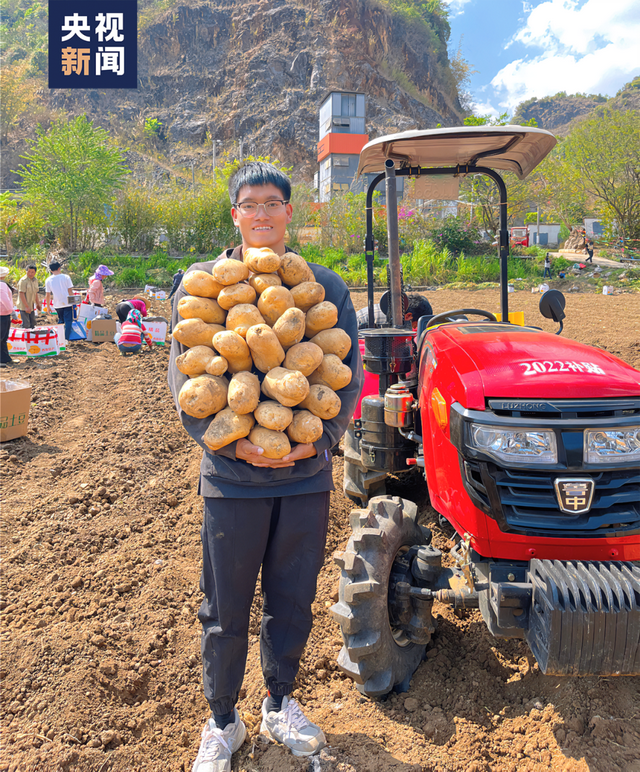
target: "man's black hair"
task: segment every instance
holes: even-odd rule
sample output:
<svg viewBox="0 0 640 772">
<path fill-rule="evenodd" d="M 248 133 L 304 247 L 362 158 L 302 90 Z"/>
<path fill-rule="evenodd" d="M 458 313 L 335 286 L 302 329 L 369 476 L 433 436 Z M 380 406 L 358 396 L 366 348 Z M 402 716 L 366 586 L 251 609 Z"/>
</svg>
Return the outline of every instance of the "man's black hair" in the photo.
<svg viewBox="0 0 640 772">
<path fill-rule="evenodd" d="M 49 264 L 49 270 L 53 272 L 58 270 L 59 268 L 60 270 L 61 265 L 58 261 L 54 261 Z"/>
<path fill-rule="evenodd" d="M 433 310 L 429 301 L 424 297 L 418 294 L 415 293 L 407 295 L 409 301 L 408 305 L 407 312 L 411 314 L 413 320 L 416 321 L 422 316 L 428 316 L 433 315 Z"/>
<path fill-rule="evenodd" d="M 244 186 L 262 186 L 271 184 L 278 188 L 284 200 L 289 201 L 291 197 L 291 183 L 288 177 L 280 170 L 268 163 L 256 161 L 247 163 L 240 167 L 230 178 L 228 187 L 231 204 L 235 205 L 239 191 Z"/>
<path fill-rule="evenodd" d="M 27 270 L 37 270 L 37 268 L 35 264 L 29 264 L 26 269 Z"/>
</svg>

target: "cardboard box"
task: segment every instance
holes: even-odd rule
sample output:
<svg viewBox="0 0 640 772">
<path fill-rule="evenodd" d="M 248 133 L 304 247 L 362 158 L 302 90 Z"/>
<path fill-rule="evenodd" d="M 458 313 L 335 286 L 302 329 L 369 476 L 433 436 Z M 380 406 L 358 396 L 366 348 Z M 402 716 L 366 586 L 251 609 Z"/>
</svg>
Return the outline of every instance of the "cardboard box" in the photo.
<svg viewBox="0 0 640 772">
<path fill-rule="evenodd" d="M 168 323 L 166 319 L 162 317 L 148 317 L 143 320 L 143 327 L 151 336 L 153 343 L 160 345 L 165 345 L 168 325 Z"/>
<path fill-rule="evenodd" d="M 56 356 L 60 351 L 56 326 L 49 326 L 45 327 L 37 327 L 24 330 L 25 335 L 26 351 L 27 357 Z"/>
<path fill-rule="evenodd" d="M 12 357 L 18 355 L 26 355 L 26 349 L 25 332 L 27 331 L 22 328 L 16 328 L 12 327 L 10 330 L 7 342 L 7 348 L 11 356 Z"/>
<path fill-rule="evenodd" d="M 27 435 L 29 411 L 31 396 L 31 385 L 23 380 L 0 380 L 0 443 Z"/>
<path fill-rule="evenodd" d="M 92 342 L 97 343 L 110 342 L 114 342 L 114 337 L 117 331 L 117 324 L 115 320 L 93 319 L 91 326 Z"/>
</svg>

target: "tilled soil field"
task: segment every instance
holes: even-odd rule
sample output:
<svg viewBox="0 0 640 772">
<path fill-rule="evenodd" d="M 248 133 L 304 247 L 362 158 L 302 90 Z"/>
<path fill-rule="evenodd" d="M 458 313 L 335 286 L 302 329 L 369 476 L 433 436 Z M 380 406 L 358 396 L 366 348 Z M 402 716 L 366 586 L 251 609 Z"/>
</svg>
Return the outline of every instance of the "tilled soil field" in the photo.
<svg viewBox="0 0 640 772">
<path fill-rule="evenodd" d="M 2 445 L 2 679 L 0 771 L 175 772 L 191 769 L 208 709 L 201 689 L 198 621 L 201 505 L 196 492 L 201 452 L 180 427 L 166 383 L 168 345 L 123 360 L 112 344 L 77 343 L 57 358 L 25 362 L 3 372 L 3 377 L 23 377 L 33 385 L 33 398 L 28 436 Z M 264 742 L 257 736 L 263 688 L 259 664 L 259 597 L 254 604 L 246 677 L 239 707 L 249 728 L 248 741 L 234 757 L 233 772 L 339 772 L 463 772 L 540 770 L 640 772 L 640 685 L 635 678 L 561 679 L 543 676 L 524 643 L 492 639 L 476 611 L 460 617 L 437 603 L 438 630 L 407 692 L 379 702 L 363 698 L 335 668 L 342 637 L 327 611 L 335 596 L 339 571 L 331 556 L 348 541 L 350 504 L 341 495 L 342 458 L 334 457 L 335 482 L 325 564 L 319 578 L 314 627 L 303 659 L 295 694 L 310 717 L 326 730 L 330 747 L 316 760 L 296 759 L 281 747 Z M 640 368 L 640 295 L 579 295 L 568 295 L 565 335 L 602 347 Z M 436 311 L 466 307 L 497 309 L 497 291 L 459 292 L 443 290 L 429 295 Z M 437 547 L 451 546 L 417 479 L 410 485 L 393 491 L 419 503 L 421 522 L 432 527 Z M 524 309 L 529 321 L 552 331 L 556 327 L 536 314 L 537 296 L 518 292 L 510 297 L 513 309 Z M 152 312 L 167 315 L 168 303 L 156 301 Z M 357 308 L 365 304 L 364 293 L 353 294 Z"/>
</svg>

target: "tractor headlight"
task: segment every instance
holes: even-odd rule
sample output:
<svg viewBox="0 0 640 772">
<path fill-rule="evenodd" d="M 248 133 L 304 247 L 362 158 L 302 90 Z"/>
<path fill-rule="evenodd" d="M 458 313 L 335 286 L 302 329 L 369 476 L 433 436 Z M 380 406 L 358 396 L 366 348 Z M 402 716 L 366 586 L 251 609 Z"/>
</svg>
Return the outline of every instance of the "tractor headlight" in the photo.
<svg viewBox="0 0 640 772">
<path fill-rule="evenodd" d="M 476 449 L 500 461 L 508 463 L 525 463 L 556 464 L 558 459 L 556 439 L 553 431 L 547 430 L 507 429 L 495 426 L 491 426 L 472 423 L 470 427 L 471 446 Z"/>
<path fill-rule="evenodd" d="M 596 464 L 621 462 L 625 463 L 640 462 L 640 425 L 619 430 L 586 430 L 584 437 L 584 457 L 586 463 Z"/>
</svg>

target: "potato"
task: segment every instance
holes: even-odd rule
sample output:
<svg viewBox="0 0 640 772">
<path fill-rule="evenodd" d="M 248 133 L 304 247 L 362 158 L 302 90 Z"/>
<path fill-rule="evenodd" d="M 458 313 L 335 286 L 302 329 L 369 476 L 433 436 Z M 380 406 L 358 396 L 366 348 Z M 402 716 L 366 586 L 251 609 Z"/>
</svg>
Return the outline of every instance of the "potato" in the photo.
<svg viewBox="0 0 640 772">
<path fill-rule="evenodd" d="M 225 330 L 221 324 L 207 324 L 200 319 L 183 319 L 173 328 L 172 335 L 178 342 L 185 346 L 190 348 L 201 345 L 213 348 L 212 338 L 215 334 Z"/>
<path fill-rule="evenodd" d="M 263 274 L 268 274 L 276 272 L 281 264 L 281 259 L 279 255 L 269 248 L 248 248 L 243 251 L 243 261 L 254 273 Z"/>
<path fill-rule="evenodd" d="M 253 428 L 248 437 L 249 441 L 255 445 L 263 448 L 263 456 L 267 458 L 276 459 L 284 457 L 292 450 L 287 436 L 282 432 L 270 430 L 261 426 L 258 426 Z"/>
<path fill-rule="evenodd" d="M 241 261 L 230 258 L 224 258 L 213 266 L 212 272 L 214 279 L 224 286 L 230 286 L 245 281 L 249 275 L 249 268 Z"/>
<path fill-rule="evenodd" d="M 258 308 L 268 325 L 272 327 L 278 319 L 285 311 L 296 306 L 290 292 L 287 288 L 275 286 L 266 289 L 260 296 L 257 303 Z"/>
<path fill-rule="evenodd" d="M 210 347 L 200 345 L 189 349 L 188 351 L 180 355 L 176 359 L 176 366 L 179 371 L 191 377 L 197 376 L 207 372 L 207 367 L 210 361 L 216 357 L 215 352 Z M 223 373 L 212 373 L 212 375 L 220 375 Z"/>
<path fill-rule="evenodd" d="M 197 318 L 208 324 L 212 323 L 217 324 L 224 324 L 226 317 L 226 312 L 215 299 L 190 296 L 183 296 L 178 303 L 178 313 L 184 319 L 190 319 Z"/>
<path fill-rule="evenodd" d="M 291 293 L 295 303 L 296 307 L 300 308 L 302 311 L 307 312 L 311 307 L 324 301 L 325 295 L 325 289 L 320 283 L 308 281 L 297 285 L 291 288 Z"/>
<path fill-rule="evenodd" d="M 302 402 L 309 392 L 309 385 L 306 377 L 296 371 L 291 371 L 281 367 L 277 367 L 267 373 L 262 383 L 262 392 L 271 399 L 277 400 L 279 403 L 288 407 L 292 407 Z"/>
<path fill-rule="evenodd" d="M 315 282 L 315 276 L 303 257 L 293 253 L 287 252 L 281 259 L 281 265 L 278 270 L 278 274 L 285 285 L 292 287 L 305 282 Z"/>
<path fill-rule="evenodd" d="M 262 372 L 266 373 L 281 364 L 285 357 L 285 352 L 280 344 L 276 335 L 270 327 L 266 324 L 258 324 L 249 328 L 246 334 L 246 341 L 251 353 L 256 368 Z"/>
<path fill-rule="evenodd" d="M 321 348 L 315 344 L 308 342 L 296 344 L 288 350 L 284 362 L 284 367 L 291 370 L 297 370 L 307 377 L 316 370 L 323 360 L 323 353 Z"/>
<path fill-rule="evenodd" d="M 254 304 L 257 296 L 256 290 L 246 283 L 240 283 L 223 288 L 218 297 L 218 303 L 224 309 L 228 310 L 240 304 Z"/>
<path fill-rule="evenodd" d="M 248 304 L 239 304 L 230 309 L 227 315 L 226 324 L 226 328 L 234 331 L 245 339 L 246 333 L 249 328 L 255 325 L 264 323 L 264 319 L 256 306 Z"/>
<path fill-rule="evenodd" d="M 309 392 L 307 397 L 299 403 L 300 407 L 308 410 L 316 416 L 325 420 L 329 420 L 337 416 L 340 411 L 341 405 L 341 401 L 337 394 L 328 387 L 316 384 L 310 386 Z"/>
<path fill-rule="evenodd" d="M 260 384 L 257 376 L 250 372 L 244 371 L 233 375 L 229 383 L 228 392 L 228 405 L 235 413 L 244 415 L 253 412 L 258 405 L 260 397 Z"/>
<path fill-rule="evenodd" d="M 217 450 L 241 438 L 247 437 L 256 421 L 251 414 L 239 415 L 227 407 L 217 413 L 204 434 L 203 441 L 211 450 Z"/>
<path fill-rule="evenodd" d="M 292 346 L 300 342 L 304 336 L 305 328 L 305 314 L 299 308 L 288 308 L 277 320 L 273 326 L 273 330 L 276 334 L 280 343 L 285 351 Z"/>
<path fill-rule="evenodd" d="M 220 376 L 224 374 L 228 369 L 228 361 L 224 357 L 220 356 L 214 356 L 207 365 L 206 370 L 207 373 L 216 376 Z"/>
<path fill-rule="evenodd" d="M 183 287 L 190 295 L 195 296 L 209 298 L 217 298 L 219 293 L 222 289 L 223 285 L 216 281 L 210 273 L 200 270 L 189 271 L 183 275 L 182 282 Z"/>
<path fill-rule="evenodd" d="M 322 330 L 309 341 L 319 345 L 325 354 L 335 354 L 343 361 L 351 349 L 352 344 L 350 336 L 343 330 L 339 328 Z"/>
<path fill-rule="evenodd" d="M 196 418 L 204 418 L 219 412 L 226 406 L 228 385 L 226 379 L 206 374 L 191 379 L 185 382 L 179 392 L 178 401 L 182 411 Z"/>
<path fill-rule="evenodd" d="M 228 361 L 228 371 L 234 374 L 238 372 L 252 369 L 253 363 L 249 349 L 244 339 L 234 331 L 226 330 L 213 335 L 213 347 Z"/>
<path fill-rule="evenodd" d="M 249 283 L 256 291 L 259 296 L 264 290 L 271 286 L 281 286 L 282 282 L 280 278 L 277 274 L 254 274 L 249 278 Z"/>
<path fill-rule="evenodd" d="M 293 411 L 288 407 L 283 406 L 276 401 L 270 400 L 260 402 L 254 412 L 254 416 L 258 424 L 268 429 L 281 432 L 287 428 L 293 419 Z"/>
<path fill-rule="evenodd" d="M 338 314 L 337 307 L 332 303 L 328 301 L 324 301 L 308 309 L 306 316 L 305 337 L 311 338 L 321 331 L 327 329 L 334 327 L 338 320 Z"/>
<path fill-rule="evenodd" d="M 303 444 L 317 442 L 322 436 L 324 430 L 322 420 L 307 410 L 297 410 L 293 412 L 293 420 L 286 430 L 290 440 Z"/>
<path fill-rule="evenodd" d="M 343 388 L 351 382 L 352 376 L 352 371 L 347 365 L 343 364 L 339 357 L 334 354 L 328 354 L 323 357 L 322 361 L 315 371 L 307 376 L 310 384 L 317 384 L 326 386 L 335 391 Z M 285 366 L 287 366 L 285 358 Z"/>
</svg>

